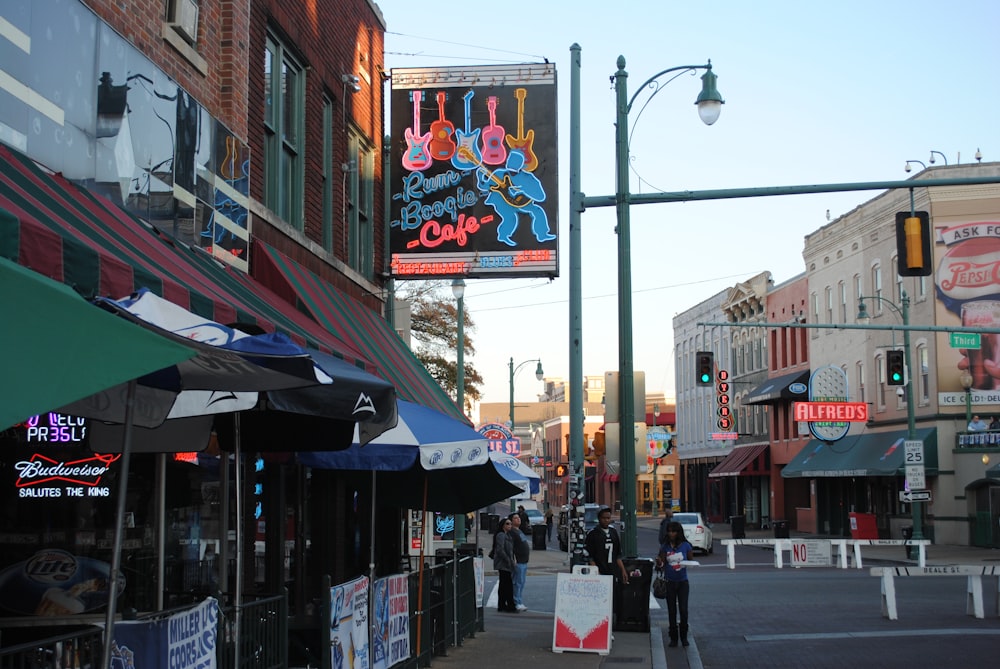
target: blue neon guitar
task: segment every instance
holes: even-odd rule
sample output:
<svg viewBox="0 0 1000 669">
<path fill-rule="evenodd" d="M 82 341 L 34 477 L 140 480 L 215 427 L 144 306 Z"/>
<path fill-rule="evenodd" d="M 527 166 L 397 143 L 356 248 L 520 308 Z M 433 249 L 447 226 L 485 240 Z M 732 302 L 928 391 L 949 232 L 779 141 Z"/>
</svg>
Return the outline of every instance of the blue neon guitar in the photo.
<svg viewBox="0 0 1000 669">
<path fill-rule="evenodd" d="M 478 145 L 481 128 L 471 131 L 471 101 L 474 95 L 474 91 L 470 89 L 464 96 L 465 110 L 465 130 L 456 130 L 456 138 L 459 148 L 464 148 L 466 152 L 472 156 L 473 160 L 466 159 L 461 151 L 456 151 L 451 160 L 454 167 L 461 170 L 469 170 L 474 169 L 481 164 L 482 157 Z"/>
</svg>

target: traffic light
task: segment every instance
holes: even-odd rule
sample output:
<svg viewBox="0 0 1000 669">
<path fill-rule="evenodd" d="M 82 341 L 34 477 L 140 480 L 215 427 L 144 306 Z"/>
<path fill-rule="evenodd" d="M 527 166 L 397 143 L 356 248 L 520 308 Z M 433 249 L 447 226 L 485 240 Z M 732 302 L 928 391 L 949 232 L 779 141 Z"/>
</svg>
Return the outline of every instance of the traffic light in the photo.
<svg viewBox="0 0 1000 669">
<path fill-rule="evenodd" d="M 594 457 L 599 458 L 605 456 L 606 452 L 606 446 L 605 433 L 603 430 L 596 433 L 593 440 L 594 452 Z"/>
<path fill-rule="evenodd" d="M 696 352 L 696 385 L 703 386 L 714 385 L 714 354 L 711 352 Z"/>
<path fill-rule="evenodd" d="M 928 213 L 924 211 L 911 212 L 896 212 L 896 231 L 898 262 L 898 275 L 903 276 L 928 276 L 932 274 L 931 239 L 931 227 Z"/>
<path fill-rule="evenodd" d="M 886 350 L 886 372 L 887 384 L 893 386 L 899 386 L 904 385 L 905 379 L 905 375 L 904 352 L 899 350 Z"/>
</svg>

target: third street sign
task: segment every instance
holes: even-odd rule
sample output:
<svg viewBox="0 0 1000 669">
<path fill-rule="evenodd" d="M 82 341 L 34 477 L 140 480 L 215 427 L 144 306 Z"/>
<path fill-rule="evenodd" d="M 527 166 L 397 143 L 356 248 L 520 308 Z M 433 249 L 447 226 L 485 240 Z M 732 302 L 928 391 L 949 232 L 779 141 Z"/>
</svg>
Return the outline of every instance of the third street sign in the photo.
<svg viewBox="0 0 1000 669">
<path fill-rule="evenodd" d="M 798 422 L 868 422 L 868 405 L 863 402 L 793 402 L 794 420 Z"/>
</svg>

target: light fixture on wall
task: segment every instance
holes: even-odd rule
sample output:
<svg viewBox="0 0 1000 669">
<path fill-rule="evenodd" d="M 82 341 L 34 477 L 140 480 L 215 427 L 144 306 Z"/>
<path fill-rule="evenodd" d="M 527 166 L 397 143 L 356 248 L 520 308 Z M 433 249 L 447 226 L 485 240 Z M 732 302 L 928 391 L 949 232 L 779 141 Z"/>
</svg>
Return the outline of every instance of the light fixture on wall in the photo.
<svg viewBox="0 0 1000 669">
<path fill-rule="evenodd" d="M 361 91 L 360 80 L 358 76 L 350 74 L 343 74 L 341 78 L 345 88 L 345 91 L 349 89 L 353 93 L 357 93 Z"/>
</svg>

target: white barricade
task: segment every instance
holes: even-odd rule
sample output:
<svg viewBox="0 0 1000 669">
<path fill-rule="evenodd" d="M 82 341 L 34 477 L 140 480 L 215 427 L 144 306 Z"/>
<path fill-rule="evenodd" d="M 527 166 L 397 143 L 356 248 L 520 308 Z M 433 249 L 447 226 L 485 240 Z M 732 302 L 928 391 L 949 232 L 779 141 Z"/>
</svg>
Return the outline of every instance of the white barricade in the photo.
<svg viewBox="0 0 1000 669">
<path fill-rule="evenodd" d="M 861 546 L 918 546 L 918 567 L 926 567 L 926 547 L 931 544 L 930 540 L 865 540 L 829 539 L 831 547 L 836 546 L 838 550 L 838 568 L 848 569 L 848 543 L 852 546 L 856 568 L 862 568 Z M 779 569 L 784 567 L 783 551 L 792 551 L 792 543 L 803 539 L 769 538 L 756 538 L 752 539 L 724 539 L 720 541 L 727 548 L 727 567 L 735 570 L 735 546 L 739 545 L 762 546 L 770 546 L 774 552 L 774 566 Z"/>
<path fill-rule="evenodd" d="M 895 593 L 895 576 L 965 576 L 967 580 L 967 608 L 966 613 L 980 619 L 984 618 L 982 577 L 1000 575 L 1000 566 L 954 565 L 943 565 L 926 567 L 881 567 L 871 568 L 870 574 L 881 578 L 881 600 L 882 616 L 892 620 L 898 620 L 898 614 Z M 998 581 L 998 594 L 997 615 L 1000 615 L 1000 581 Z"/>
</svg>

